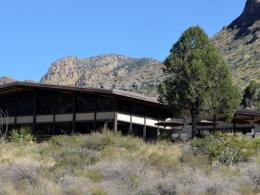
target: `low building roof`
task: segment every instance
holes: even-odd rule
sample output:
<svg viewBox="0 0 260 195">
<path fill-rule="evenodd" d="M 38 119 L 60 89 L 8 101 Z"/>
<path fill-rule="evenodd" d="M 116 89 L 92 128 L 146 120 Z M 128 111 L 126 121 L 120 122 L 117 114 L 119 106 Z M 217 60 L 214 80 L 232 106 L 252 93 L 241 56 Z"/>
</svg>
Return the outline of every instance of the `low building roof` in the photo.
<svg viewBox="0 0 260 195">
<path fill-rule="evenodd" d="M 120 90 L 114 89 L 93 88 L 79 87 L 62 85 L 44 84 L 39 83 L 21 82 L 13 82 L 11 83 L 5 84 L 0 86 L 0 95 L 3 94 L 21 90 L 25 88 L 41 89 L 56 90 L 61 90 L 74 92 L 78 92 L 103 95 L 114 96 L 115 96 L 122 99 L 127 99 L 133 101 L 161 107 L 170 109 L 169 108 L 169 106 L 159 103 L 156 98 L 153 98 L 149 97 L 139 94 Z"/>
<path fill-rule="evenodd" d="M 260 110 L 254 110 L 244 109 L 240 109 L 236 111 L 235 115 L 252 116 L 260 116 Z"/>
</svg>

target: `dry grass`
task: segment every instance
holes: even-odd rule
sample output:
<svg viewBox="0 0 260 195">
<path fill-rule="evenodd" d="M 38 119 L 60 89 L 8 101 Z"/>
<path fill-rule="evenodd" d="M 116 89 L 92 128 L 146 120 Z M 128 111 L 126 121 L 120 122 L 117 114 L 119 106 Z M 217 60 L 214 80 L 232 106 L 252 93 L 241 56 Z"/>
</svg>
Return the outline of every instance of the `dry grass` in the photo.
<svg viewBox="0 0 260 195">
<path fill-rule="evenodd" d="M 32 194 L 62 194 L 117 195 L 127 194 L 131 195 L 184 194 L 255 194 L 260 193 L 260 156 L 257 152 L 251 160 L 247 163 L 237 164 L 230 167 L 219 164 L 210 164 L 207 157 L 201 154 L 194 153 L 189 144 L 173 144 L 165 142 L 160 142 L 156 144 L 146 144 L 140 139 L 129 137 L 124 137 L 107 132 L 101 134 L 97 134 L 67 137 L 63 136 L 53 137 L 47 142 L 36 144 L 26 144 L 4 143 L 0 144 L 0 194 L 23 195 Z"/>
</svg>

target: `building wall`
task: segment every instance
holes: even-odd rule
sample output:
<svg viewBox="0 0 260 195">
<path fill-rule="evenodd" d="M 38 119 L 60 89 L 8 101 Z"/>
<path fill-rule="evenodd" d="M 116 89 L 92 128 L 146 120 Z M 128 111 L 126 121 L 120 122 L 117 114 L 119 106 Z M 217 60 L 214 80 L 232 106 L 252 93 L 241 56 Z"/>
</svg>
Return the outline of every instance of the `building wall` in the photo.
<svg viewBox="0 0 260 195">
<path fill-rule="evenodd" d="M 0 108 L 3 110 L 8 112 L 8 123 L 11 128 L 19 128 L 23 126 L 27 126 L 31 128 L 33 132 L 36 136 L 44 136 L 61 134 L 80 133 L 87 133 L 104 128 L 115 128 L 115 121 L 128 123 L 124 127 L 128 125 L 128 130 L 131 131 L 130 126 L 137 125 L 137 129 L 143 129 L 142 134 L 146 133 L 146 126 L 150 128 L 158 128 L 153 124 L 160 119 L 164 119 L 166 112 L 161 108 L 153 107 L 138 103 L 133 102 L 126 100 L 117 99 L 113 97 L 80 93 L 76 93 L 64 91 L 38 90 L 29 90 L 0 96 Z M 123 126 L 118 125 L 118 130 Z"/>
</svg>

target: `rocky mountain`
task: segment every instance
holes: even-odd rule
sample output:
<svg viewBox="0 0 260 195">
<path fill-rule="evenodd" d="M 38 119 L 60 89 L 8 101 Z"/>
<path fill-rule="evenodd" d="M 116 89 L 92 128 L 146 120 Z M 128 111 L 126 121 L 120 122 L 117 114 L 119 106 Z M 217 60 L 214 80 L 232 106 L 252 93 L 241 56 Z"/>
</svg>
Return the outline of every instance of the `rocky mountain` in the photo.
<svg viewBox="0 0 260 195">
<path fill-rule="evenodd" d="M 243 88 L 249 84 L 250 80 L 260 81 L 260 0 L 247 0 L 246 5 L 242 14 L 229 25 L 223 28 L 223 30 L 213 37 L 213 41 L 217 46 L 230 65 L 231 63 L 235 83 L 241 88 Z"/>
<path fill-rule="evenodd" d="M 7 76 L 3 77 L 0 77 L 0 85 L 6 84 L 9 83 L 16 81 L 10 77 L 5 77 Z"/>
<path fill-rule="evenodd" d="M 140 58 L 142 59 L 132 58 L 120 55 L 110 55 L 104 55 L 88 58 L 68 57 L 58 60 L 52 64 L 47 73 L 41 80 L 41 83 L 50 84 L 58 84 L 74 86 L 78 86 L 100 88 L 106 88 L 110 89 L 112 88 L 124 90 L 134 91 L 148 95 L 155 95 L 156 93 L 157 86 L 163 78 L 162 65 L 159 61 L 149 58 Z"/>
</svg>

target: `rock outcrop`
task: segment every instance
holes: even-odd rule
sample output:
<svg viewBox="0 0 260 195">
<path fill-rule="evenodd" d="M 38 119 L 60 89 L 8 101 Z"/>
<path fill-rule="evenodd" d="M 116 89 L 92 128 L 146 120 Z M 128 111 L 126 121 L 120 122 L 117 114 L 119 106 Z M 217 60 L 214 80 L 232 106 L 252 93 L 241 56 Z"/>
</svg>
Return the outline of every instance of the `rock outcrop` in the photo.
<svg viewBox="0 0 260 195">
<path fill-rule="evenodd" d="M 1 85 L 9 83 L 16 81 L 10 77 L 3 76 L 5 77 L 0 77 L 0 85 Z"/>
<path fill-rule="evenodd" d="M 260 20 L 260 0 L 247 0 L 245 8 L 242 14 L 234 21 L 228 26 L 228 28 L 235 29 L 239 29 L 240 35 L 250 33 L 250 31 L 248 28 L 252 26 L 257 20 Z"/>
<path fill-rule="evenodd" d="M 140 59 L 127 57 L 120 55 L 103 55 L 89 58 L 68 57 L 58 60 L 52 64 L 45 76 L 41 79 L 41 83 L 51 84 L 55 84 L 86 87 L 103 88 L 112 89 L 110 88 L 125 90 L 138 92 L 147 95 L 155 95 L 157 91 L 157 86 L 163 78 L 162 65 L 159 61 L 149 58 L 142 58 Z"/>
</svg>

